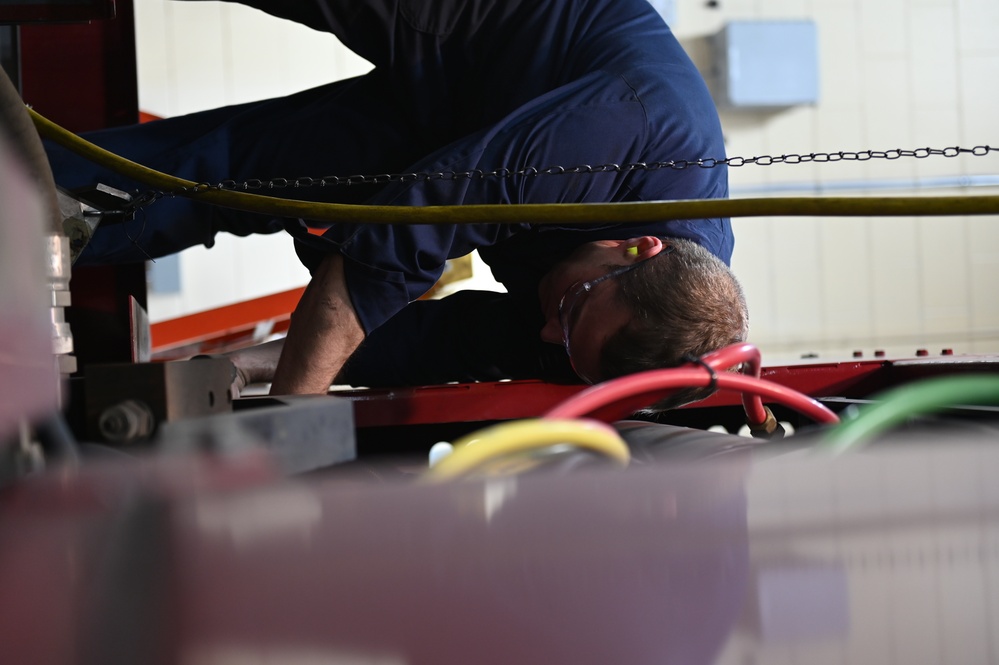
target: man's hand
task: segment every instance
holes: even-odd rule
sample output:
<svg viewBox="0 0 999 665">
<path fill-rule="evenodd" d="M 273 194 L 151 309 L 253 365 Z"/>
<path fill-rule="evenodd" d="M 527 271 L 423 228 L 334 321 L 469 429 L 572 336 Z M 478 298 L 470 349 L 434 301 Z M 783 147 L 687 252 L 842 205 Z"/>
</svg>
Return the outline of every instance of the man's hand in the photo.
<svg viewBox="0 0 999 665">
<path fill-rule="evenodd" d="M 204 359 L 223 359 L 229 361 L 231 370 L 231 380 L 229 390 L 232 401 L 239 398 L 242 391 L 250 382 L 246 370 L 237 363 L 237 359 L 234 355 L 247 350 L 241 350 L 228 354 L 215 355 L 209 354 L 199 354 L 189 359 L 192 361 L 196 361 Z M 273 366 L 270 374 L 273 375 Z"/>
<path fill-rule="evenodd" d="M 342 256 L 332 253 L 320 264 L 294 312 L 272 382 L 271 394 L 324 394 L 343 365 L 365 336 L 347 292 Z"/>
</svg>

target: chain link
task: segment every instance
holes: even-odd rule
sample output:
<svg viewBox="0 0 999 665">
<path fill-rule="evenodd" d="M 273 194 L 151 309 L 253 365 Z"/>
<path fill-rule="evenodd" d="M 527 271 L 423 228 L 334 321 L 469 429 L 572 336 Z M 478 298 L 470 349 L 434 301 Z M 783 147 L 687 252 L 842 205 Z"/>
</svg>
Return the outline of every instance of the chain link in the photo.
<svg viewBox="0 0 999 665">
<path fill-rule="evenodd" d="M 616 164 L 589 165 L 510 168 L 506 167 L 488 170 L 421 172 L 363 175 L 260 179 L 250 179 L 240 182 L 230 179 L 214 183 L 202 183 L 169 191 L 148 191 L 135 196 L 132 207 L 137 208 L 152 204 L 161 198 L 207 191 L 241 191 L 248 192 L 277 189 L 348 186 L 367 184 L 386 184 L 399 182 L 457 181 L 573 174 L 630 173 L 635 171 L 680 170 L 691 168 L 715 168 L 721 166 L 738 168 L 749 165 L 766 166 L 781 164 L 829 163 L 845 161 L 894 160 L 904 158 L 924 159 L 933 156 L 952 158 L 965 154 L 981 157 L 999 151 L 999 147 L 981 145 L 970 148 L 959 147 L 904 149 L 825 152 L 802 154 L 765 155 L 748 157 L 709 158 Z"/>
</svg>

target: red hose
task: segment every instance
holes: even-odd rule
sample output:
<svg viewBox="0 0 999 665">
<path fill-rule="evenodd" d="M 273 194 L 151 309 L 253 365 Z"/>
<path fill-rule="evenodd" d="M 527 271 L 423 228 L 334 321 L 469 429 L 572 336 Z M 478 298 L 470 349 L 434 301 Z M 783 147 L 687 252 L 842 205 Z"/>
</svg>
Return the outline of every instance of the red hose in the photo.
<svg viewBox="0 0 999 665">
<path fill-rule="evenodd" d="M 703 356 L 701 360 L 717 371 L 723 371 L 741 363 L 747 363 L 743 370 L 743 374 L 759 379 L 761 375 L 761 354 L 757 346 L 747 343 L 733 344 Z M 767 422 L 769 415 L 759 395 L 744 392 L 742 399 L 748 422 L 751 427 L 758 427 Z"/>
<path fill-rule="evenodd" d="M 670 369 L 652 370 L 619 378 L 590 387 L 556 406 L 543 416 L 549 418 L 569 418 L 590 417 L 610 422 L 626 416 L 662 397 L 664 393 L 682 388 L 711 386 L 712 378 L 704 370 L 681 367 Z M 717 385 L 720 389 L 740 391 L 744 393 L 767 398 L 785 405 L 820 423 L 827 424 L 839 423 L 839 418 L 831 410 L 808 396 L 776 383 L 750 376 L 730 373 L 717 374 Z"/>
</svg>

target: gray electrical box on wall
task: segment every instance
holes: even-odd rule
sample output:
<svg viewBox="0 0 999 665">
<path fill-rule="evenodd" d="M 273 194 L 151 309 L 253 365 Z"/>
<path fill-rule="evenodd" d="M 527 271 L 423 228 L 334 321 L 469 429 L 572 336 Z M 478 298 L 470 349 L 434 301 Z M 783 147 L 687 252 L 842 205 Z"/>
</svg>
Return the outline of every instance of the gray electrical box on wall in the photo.
<svg viewBox="0 0 999 665">
<path fill-rule="evenodd" d="M 724 29 L 712 37 L 714 57 L 714 80 L 710 83 L 719 107 L 738 108 L 773 108 L 817 103 L 819 90 L 817 28 L 813 21 L 736 21 L 727 23 Z"/>
<path fill-rule="evenodd" d="M 652 5 L 662 17 L 671 29 L 675 29 L 677 20 L 677 0 L 649 0 Z"/>
</svg>

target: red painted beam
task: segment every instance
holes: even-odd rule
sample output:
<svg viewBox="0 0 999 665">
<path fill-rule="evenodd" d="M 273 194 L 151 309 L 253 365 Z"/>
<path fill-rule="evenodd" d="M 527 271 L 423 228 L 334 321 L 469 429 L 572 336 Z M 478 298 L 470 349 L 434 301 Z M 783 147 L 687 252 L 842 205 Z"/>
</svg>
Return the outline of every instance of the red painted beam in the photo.
<svg viewBox="0 0 999 665">
<path fill-rule="evenodd" d="M 354 404 L 355 423 L 358 428 L 390 426 L 469 422 L 536 417 L 588 386 L 582 385 L 565 385 L 526 380 L 494 383 L 457 384 L 421 387 L 335 391 L 330 394 L 352 400 Z M 855 361 L 767 367 L 761 372 L 763 378 L 816 398 L 829 397 L 866 398 L 891 387 L 910 381 L 958 373 L 999 372 L 999 356 L 948 356 L 939 358 Z M 685 408 L 739 406 L 742 396 L 732 392 L 721 392 Z"/>
<path fill-rule="evenodd" d="M 151 336 L 153 355 L 163 360 L 170 351 L 194 348 L 196 353 L 198 348 L 211 347 L 213 351 L 232 344 L 239 340 L 252 341 L 253 332 L 260 323 L 273 322 L 272 332 L 282 332 L 287 329 L 291 314 L 304 291 L 302 287 L 243 302 L 156 323 L 151 326 Z"/>
</svg>

